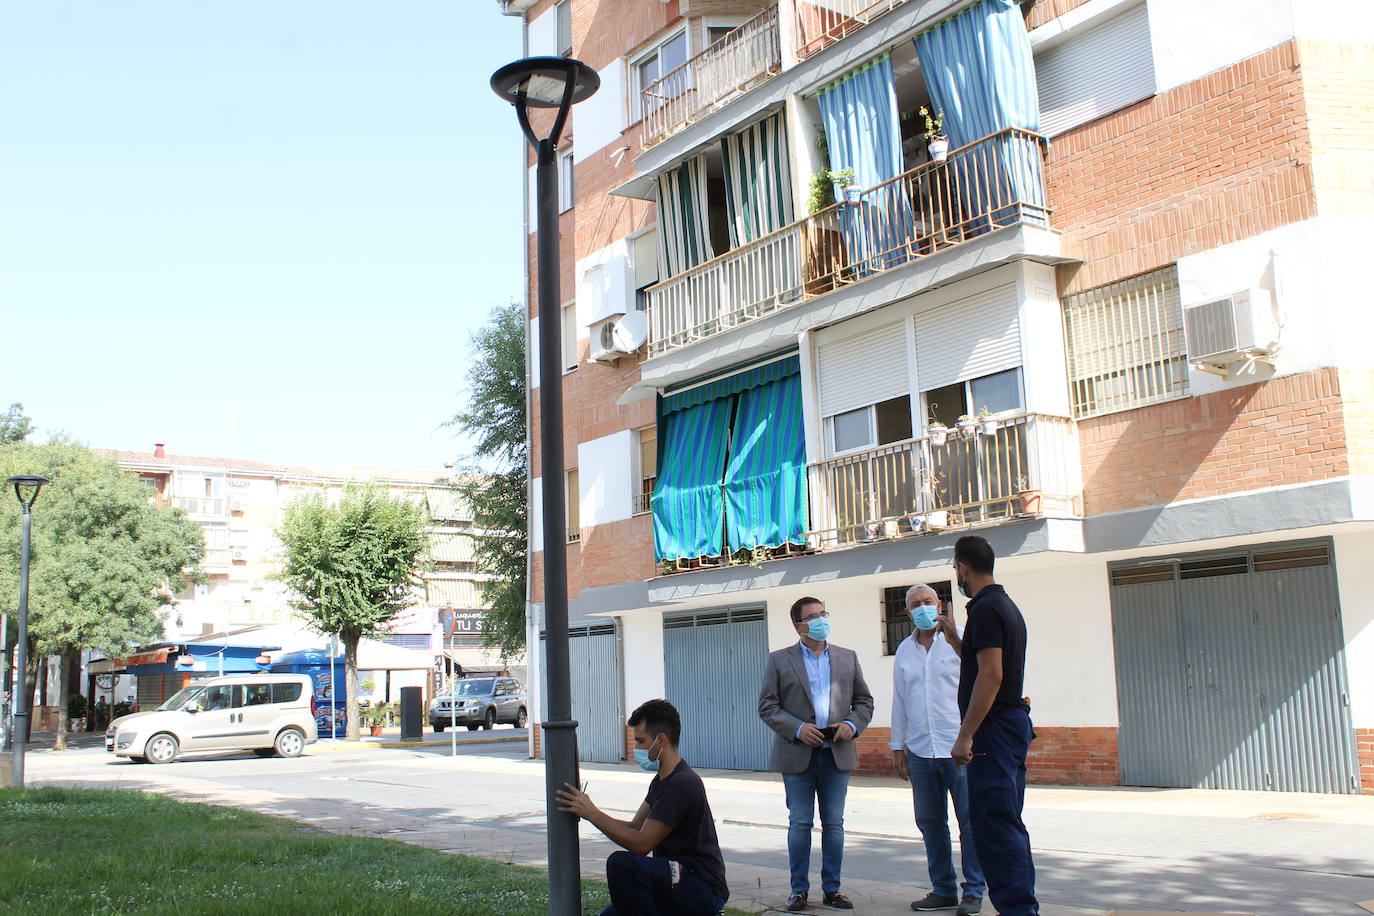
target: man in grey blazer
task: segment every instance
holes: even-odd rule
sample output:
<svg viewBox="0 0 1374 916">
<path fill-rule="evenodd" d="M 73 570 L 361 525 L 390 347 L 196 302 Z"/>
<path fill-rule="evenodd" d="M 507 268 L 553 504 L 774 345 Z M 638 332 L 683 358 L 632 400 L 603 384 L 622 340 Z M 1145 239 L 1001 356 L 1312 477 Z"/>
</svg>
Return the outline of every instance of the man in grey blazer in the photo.
<svg viewBox="0 0 1374 916">
<path fill-rule="evenodd" d="M 806 596 L 791 605 L 791 620 L 801 640 L 798 644 L 769 653 L 759 697 L 759 716 L 775 733 L 770 766 L 783 774 L 789 817 L 788 842 L 791 888 L 787 909 L 796 912 L 807 908 L 812 825 L 818 799 L 822 826 L 822 887 L 825 905 L 840 909 L 853 909 L 853 904 L 840 890 L 844 840 L 843 815 L 850 773 L 858 763 L 854 739 L 869 724 L 874 708 L 873 698 L 866 684 L 855 651 L 829 644 L 830 621 L 822 601 Z"/>
</svg>

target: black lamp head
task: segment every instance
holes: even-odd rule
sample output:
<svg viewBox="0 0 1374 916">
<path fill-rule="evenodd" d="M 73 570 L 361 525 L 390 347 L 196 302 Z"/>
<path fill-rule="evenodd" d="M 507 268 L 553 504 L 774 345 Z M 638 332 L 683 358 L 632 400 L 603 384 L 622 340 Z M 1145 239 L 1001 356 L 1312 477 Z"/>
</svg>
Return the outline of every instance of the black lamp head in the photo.
<svg viewBox="0 0 1374 916">
<path fill-rule="evenodd" d="M 542 56 L 522 59 L 501 67 L 489 80 L 494 92 L 505 101 L 537 108 L 558 108 L 566 104 L 575 104 L 588 98 L 598 90 L 601 81 L 595 70 L 578 60 L 562 57 Z M 571 98 L 566 98 L 566 91 L 569 83 L 573 84 Z"/>
<path fill-rule="evenodd" d="M 16 496 L 21 504 L 26 510 L 32 507 L 38 496 L 39 492 L 44 485 L 51 481 L 48 477 L 37 475 L 15 475 L 7 478 L 7 483 L 11 484 L 14 488 Z M 27 498 L 24 491 L 28 491 Z"/>
</svg>

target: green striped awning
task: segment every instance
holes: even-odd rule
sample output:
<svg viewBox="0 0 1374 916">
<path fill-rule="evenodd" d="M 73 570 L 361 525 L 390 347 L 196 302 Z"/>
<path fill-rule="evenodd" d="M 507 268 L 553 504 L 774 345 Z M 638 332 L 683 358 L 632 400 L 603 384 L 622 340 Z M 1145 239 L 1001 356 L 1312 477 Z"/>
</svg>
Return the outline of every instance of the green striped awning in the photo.
<svg viewBox="0 0 1374 916">
<path fill-rule="evenodd" d="M 807 528 L 806 465 L 800 376 L 795 374 L 768 382 L 739 394 L 732 438 L 731 453 L 724 479 L 728 542 L 732 548 L 778 547 L 786 543 L 804 543 L 803 533 Z"/>
<path fill-rule="evenodd" d="M 799 356 L 793 355 L 706 382 L 666 391 L 660 405 L 660 416 L 666 415 L 710 401 L 730 396 L 782 378 L 798 375 L 800 371 Z"/>
</svg>

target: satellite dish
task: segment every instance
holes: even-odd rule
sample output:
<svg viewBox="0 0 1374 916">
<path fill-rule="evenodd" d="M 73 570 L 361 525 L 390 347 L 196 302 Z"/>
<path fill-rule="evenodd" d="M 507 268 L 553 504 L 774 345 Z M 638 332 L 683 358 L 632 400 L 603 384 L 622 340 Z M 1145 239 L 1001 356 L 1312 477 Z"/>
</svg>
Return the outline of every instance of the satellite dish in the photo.
<svg viewBox="0 0 1374 916">
<path fill-rule="evenodd" d="M 614 343 L 614 349 L 627 353 L 634 353 L 647 342 L 648 333 L 647 317 L 643 311 L 630 311 L 606 326 L 611 330 Z"/>
</svg>

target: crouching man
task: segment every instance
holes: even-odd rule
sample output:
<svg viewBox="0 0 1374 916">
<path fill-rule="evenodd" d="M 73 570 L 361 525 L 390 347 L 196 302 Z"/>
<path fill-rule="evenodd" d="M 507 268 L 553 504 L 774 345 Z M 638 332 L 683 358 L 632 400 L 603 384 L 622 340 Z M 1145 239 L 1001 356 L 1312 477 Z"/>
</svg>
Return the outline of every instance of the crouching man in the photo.
<svg viewBox="0 0 1374 916">
<path fill-rule="evenodd" d="M 703 782 L 678 753 L 681 725 L 678 711 L 668 700 L 656 699 L 641 704 L 627 720 L 635 741 L 634 756 L 640 767 L 656 774 L 633 820 L 625 821 L 610 817 L 594 805 L 589 796 L 569 784 L 557 793 L 559 809 L 585 819 L 626 851 L 614 852 L 607 860 L 607 879 L 612 903 L 600 916 L 716 916 L 723 908 L 728 896 L 723 859 Z"/>
</svg>

